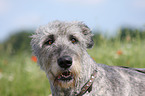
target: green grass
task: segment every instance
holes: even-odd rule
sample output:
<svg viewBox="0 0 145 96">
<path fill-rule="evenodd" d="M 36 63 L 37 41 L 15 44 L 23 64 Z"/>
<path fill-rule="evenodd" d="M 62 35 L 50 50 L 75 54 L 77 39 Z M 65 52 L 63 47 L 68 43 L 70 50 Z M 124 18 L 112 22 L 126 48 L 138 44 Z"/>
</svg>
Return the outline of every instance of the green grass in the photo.
<svg viewBox="0 0 145 96">
<path fill-rule="evenodd" d="M 143 40 L 142 42 L 130 43 L 120 43 L 118 42 L 114 43 L 110 42 L 106 42 L 106 44 L 104 44 L 98 47 L 95 46 L 93 49 L 89 50 L 88 51 L 88 52 L 97 63 L 101 63 L 113 66 L 115 65 L 116 66 L 121 66 L 136 67 L 141 68 L 145 67 L 145 49 L 144 51 L 145 47 L 145 43 Z M 120 55 L 119 53 L 120 51 Z"/>
<path fill-rule="evenodd" d="M 0 96 L 48 96 L 49 93 L 50 95 L 50 88 L 49 83 L 45 74 L 39 67 L 36 63 L 31 60 L 31 55 L 30 55 L 26 53 L 24 54 L 13 56 L 1 56 L 0 59 Z M 110 41 L 103 42 L 103 44 L 99 46 L 94 46 L 94 48 L 89 50 L 88 51 L 92 58 L 94 58 L 97 63 L 101 63 L 113 66 L 113 65 L 122 66 L 137 67 L 141 68 L 145 67 L 145 41 L 138 41 L 131 43 L 126 43 L 128 42 L 121 43 L 121 42 L 117 40 L 115 43 L 110 42 Z M 118 54 L 117 52 L 119 51 L 123 54 Z"/>
<path fill-rule="evenodd" d="M 50 92 L 49 83 L 44 72 L 40 70 L 40 69 L 37 65 L 37 64 L 32 61 L 31 60 L 31 56 L 27 54 L 22 54 L 24 55 L 19 55 L 12 57 L 6 58 L 8 57 L 4 57 L 0 59 L 0 92 L 0 96 L 49 96 L 47 95 L 51 93 Z"/>
</svg>

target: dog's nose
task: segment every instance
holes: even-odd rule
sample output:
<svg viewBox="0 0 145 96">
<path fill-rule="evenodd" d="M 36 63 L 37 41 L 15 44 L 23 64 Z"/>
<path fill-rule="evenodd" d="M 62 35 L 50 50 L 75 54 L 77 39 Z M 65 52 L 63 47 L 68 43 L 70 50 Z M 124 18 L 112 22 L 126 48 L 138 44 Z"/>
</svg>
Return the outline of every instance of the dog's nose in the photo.
<svg viewBox="0 0 145 96">
<path fill-rule="evenodd" d="M 72 64 L 72 58 L 69 56 L 62 56 L 64 57 L 60 57 L 57 61 L 58 65 L 62 68 L 66 68 L 65 69 L 69 68 Z"/>
</svg>

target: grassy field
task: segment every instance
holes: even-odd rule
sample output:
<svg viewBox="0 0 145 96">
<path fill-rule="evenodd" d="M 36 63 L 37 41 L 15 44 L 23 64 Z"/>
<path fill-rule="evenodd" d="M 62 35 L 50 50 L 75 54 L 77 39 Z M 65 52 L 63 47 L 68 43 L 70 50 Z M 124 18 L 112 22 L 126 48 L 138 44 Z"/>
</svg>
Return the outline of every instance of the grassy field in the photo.
<svg viewBox="0 0 145 96">
<path fill-rule="evenodd" d="M 42 70 L 40 70 L 39 66 L 37 66 L 36 62 L 32 61 L 31 56 L 29 53 L 21 53 L 21 54 L 13 56 L 2 56 L 1 54 L 0 61 L 0 96 L 48 96 L 50 93 L 49 83 L 45 74 Z M 145 41 L 141 41 L 139 40 L 131 43 L 125 42 L 123 43 L 118 40 L 117 40 L 113 43 L 109 41 L 105 41 L 101 42 L 104 44 L 97 46 L 95 45 L 93 49 L 88 50 L 88 52 L 91 56 L 97 63 L 101 63 L 109 65 L 126 66 L 133 67 L 137 67 L 141 68 L 145 67 Z"/>
</svg>

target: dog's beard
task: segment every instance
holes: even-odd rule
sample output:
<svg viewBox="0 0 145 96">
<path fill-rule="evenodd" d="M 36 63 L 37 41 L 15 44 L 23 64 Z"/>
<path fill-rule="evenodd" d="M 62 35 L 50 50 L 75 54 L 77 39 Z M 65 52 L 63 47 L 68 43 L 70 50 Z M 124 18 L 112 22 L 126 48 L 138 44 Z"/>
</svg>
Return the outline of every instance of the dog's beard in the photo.
<svg viewBox="0 0 145 96">
<path fill-rule="evenodd" d="M 64 70 L 66 71 L 62 71 L 56 74 L 52 73 L 54 72 L 52 70 L 49 75 L 51 74 L 50 82 L 53 82 L 53 85 L 58 87 L 65 88 L 73 88 L 75 86 L 75 82 L 76 74 L 73 72 L 69 70 Z"/>
<path fill-rule="evenodd" d="M 80 74 L 81 69 L 80 65 L 81 66 L 79 61 L 78 60 L 77 58 L 76 60 L 74 59 L 73 63 L 71 67 L 72 68 L 70 68 L 66 70 L 63 70 L 57 65 L 58 64 L 53 62 L 53 65 L 51 66 L 51 70 L 50 70 L 48 75 L 49 79 L 50 82 L 54 84 L 52 85 L 55 86 L 62 88 L 74 88 L 77 81 L 76 81 L 78 78 Z"/>
</svg>

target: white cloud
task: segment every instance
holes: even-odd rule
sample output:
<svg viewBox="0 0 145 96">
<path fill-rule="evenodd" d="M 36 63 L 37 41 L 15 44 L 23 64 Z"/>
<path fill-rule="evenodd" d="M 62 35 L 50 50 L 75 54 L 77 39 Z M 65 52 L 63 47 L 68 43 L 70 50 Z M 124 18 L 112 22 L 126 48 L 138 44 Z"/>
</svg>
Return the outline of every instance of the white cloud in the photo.
<svg viewBox="0 0 145 96">
<path fill-rule="evenodd" d="M 72 3 L 84 5 L 92 5 L 100 3 L 105 0 L 57 0 L 55 1 L 60 1 L 64 3 L 68 3 L 72 4 Z"/>
<path fill-rule="evenodd" d="M 8 0 L 0 0 L 0 14 L 2 14 L 8 11 L 9 11 L 9 8 L 10 10 L 12 6 L 11 6 L 10 2 L 6 1 Z"/>
<path fill-rule="evenodd" d="M 133 5 L 136 9 L 137 8 L 145 10 L 145 0 L 134 0 Z"/>
</svg>

